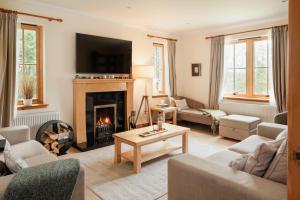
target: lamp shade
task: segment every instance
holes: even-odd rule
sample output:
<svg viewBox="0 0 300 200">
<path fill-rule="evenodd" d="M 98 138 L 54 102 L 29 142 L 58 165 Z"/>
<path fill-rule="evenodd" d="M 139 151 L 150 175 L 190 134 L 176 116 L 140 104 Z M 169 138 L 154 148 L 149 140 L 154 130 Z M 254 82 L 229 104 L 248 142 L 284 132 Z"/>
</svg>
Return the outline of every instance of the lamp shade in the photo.
<svg viewBox="0 0 300 200">
<path fill-rule="evenodd" d="M 150 65 L 137 65 L 139 66 L 134 66 L 133 69 L 133 78 L 137 78 L 152 79 L 154 76 L 154 67 Z"/>
</svg>

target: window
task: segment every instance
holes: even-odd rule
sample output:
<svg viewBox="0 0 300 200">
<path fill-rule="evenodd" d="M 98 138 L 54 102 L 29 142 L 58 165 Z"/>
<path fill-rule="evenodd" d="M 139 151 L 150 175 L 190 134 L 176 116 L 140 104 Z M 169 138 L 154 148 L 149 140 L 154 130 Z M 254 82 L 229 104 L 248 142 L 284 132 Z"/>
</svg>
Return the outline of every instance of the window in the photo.
<svg viewBox="0 0 300 200">
<path fill-rule="evenodd" d="M 21 81 L 24 76 L 29 77 L 32 81 L 32 78 L 34 83 L 33 100 L 33 104 L 40 105 L 38 104 L 43 104 L 43 83 L 42 60 L 42 27 L 34 25 L 21 24 L 20 28 L 18 29 L 17 36 L 18 45 L 17 46 L 17 58 L 18 60 L 17 77 L 19 81 L 19 88 L 23 82 Z M 23 105 L 22 97 L 20 89 L 18 91 L 18 106 L 20 109 Z"/>
<path fill-rule="evenodd" d="M 165 94 L 166 92 L 165 87 L 166 89 L 165 82 L 165 71 L 164 52 L 164 45 L 162 44 L 154 43 L 153 46 L 153 60 L 154 72 L 153 85 L 154 93 L 157 94 Z"/>
<path fill-rule="evenodd" d="M 268 101 L 269 95 L 269 75 L 270 77 L 269 68 L 269 61 L 270 57 L 269 52 L 269 42 L 267 37 L 258 37 L 249 39 L 235 41 L 225 45 L 224 62 L 224 88 L 225 98 L 235 98 L 249 100 L 257 100 Z"/>
</svg>

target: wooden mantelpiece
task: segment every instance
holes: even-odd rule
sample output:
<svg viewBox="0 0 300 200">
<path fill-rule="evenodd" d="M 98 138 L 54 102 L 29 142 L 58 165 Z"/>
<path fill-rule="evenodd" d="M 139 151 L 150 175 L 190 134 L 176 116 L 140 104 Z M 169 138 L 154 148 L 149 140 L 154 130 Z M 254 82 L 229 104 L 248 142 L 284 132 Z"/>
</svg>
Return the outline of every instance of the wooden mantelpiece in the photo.
<svg viewBox="0 0 300 200">
<path fill-rule="evenodd" d="M 86 132 L 86 93 L 95 92 L 108 92 L 125 91 L 125 112 L 126 116 L 125 125 L 126 129 L 128 129 L 128 125 L 127 121 L 131 111 L 133 110 L 133 85 L 134 79 L 73 79 L 73 100 L 74 118 L 75 140 L 76 144 L 84 143 L 87 141 Z"/>
</svg>

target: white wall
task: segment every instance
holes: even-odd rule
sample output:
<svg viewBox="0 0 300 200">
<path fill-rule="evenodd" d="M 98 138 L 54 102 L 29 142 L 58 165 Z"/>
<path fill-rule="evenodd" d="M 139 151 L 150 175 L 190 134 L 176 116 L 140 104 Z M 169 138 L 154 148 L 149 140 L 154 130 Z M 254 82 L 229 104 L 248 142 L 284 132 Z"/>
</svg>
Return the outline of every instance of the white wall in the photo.
<svg viewBox="0 0 300 200">
<path fill-rule="evenodd" d="M 133 41 L 133 65 L 148 65 L 152 64 L 152 43 L 155 41 L 146 37 L 149 31 L 136 28 L 93 17 L 74 11 L 37 3 L 33 4 L 20 0 L 0 0 L 1 6 L 8 9 L 17 10 L 59 18 L 63 18 L 64 23 L 50 22 L 36 18 L 23 16 L 19 16 L 19 22 L 42 25 L 44 29 L 44 89 L 45 103 L 49 104 L 49 108 L 29 111 L 26 112 L 39 112 L 47 110 L 54 110 L 60 112 L 61 119 L 71 124 L 73 123 L 73 101 L 72 80 L 75 75 L 75 32 L 129 40 Z M 143 94 L 144 86 L 142 81 L 136 80 L 134 87 L 134 106 L 137 111 L 138 105 Z M 141 123 L 145 121 L 145 116 L 142 116 Z"/>
<path fill-rule="evenodd" d="M 186 33 L 180 35 L 181 43 L 178 50 L 179 54 L 177 69 L 179 76 L 178 78 L 179 94 L 185 96 L 189 97 L 202 102 L 207 106 L 208 102 L 210 75 L 210 40 L 206 40 L 205 37 L 208 36 L 248 30 L 286 24 L 288 19 L 283 20 L 277 20 L 270 22 L 258 22 L 253 25 L 253 24 L 228 27 L 224 28 L 200 30 Z M 265 121 L 272 121 L 273 117 L 276 112 L 276 107 L 268 104 L 260 104 L 248 102 L 228 101 L 222 101 L 219 108 L 229 113 L 232 113 L 250 115 L 261 117 Z M 202 63 L 202 76 L 196 77 L 192 77 L 191 72 L 191 63 Z"/>
</svg>

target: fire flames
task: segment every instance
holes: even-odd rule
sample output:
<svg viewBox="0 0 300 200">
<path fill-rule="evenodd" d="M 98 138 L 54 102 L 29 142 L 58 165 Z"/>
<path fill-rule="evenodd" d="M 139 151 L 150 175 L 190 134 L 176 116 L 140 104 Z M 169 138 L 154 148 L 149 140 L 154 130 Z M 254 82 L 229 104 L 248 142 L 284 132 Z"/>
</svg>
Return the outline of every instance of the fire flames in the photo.
<svg viewBox="0 0 300 200">
<path fill-rule="evenodd" d="M 100 117 L 100 118 L 97 123 L 97 126 L 106 125 L 111 125 L 112 124 L 110 119 L 107 115 L 107 117 Z"/>
</svg>

